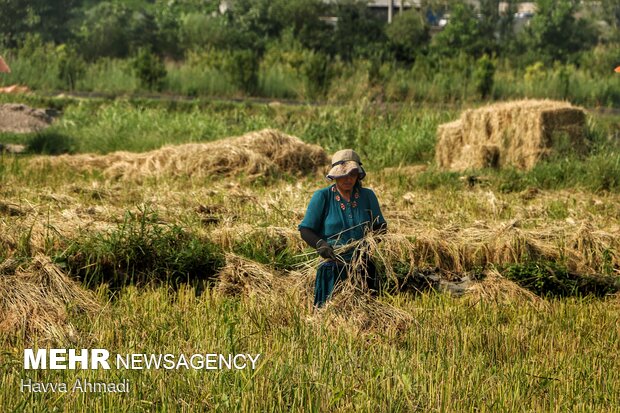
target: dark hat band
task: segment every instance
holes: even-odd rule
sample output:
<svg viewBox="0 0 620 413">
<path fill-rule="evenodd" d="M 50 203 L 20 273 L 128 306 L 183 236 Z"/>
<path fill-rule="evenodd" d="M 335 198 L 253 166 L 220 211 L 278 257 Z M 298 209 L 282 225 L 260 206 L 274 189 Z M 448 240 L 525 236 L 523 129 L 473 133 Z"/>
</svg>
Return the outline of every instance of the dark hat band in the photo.
<svg viewBox="0 0 620 413">
<path fill-rule="evenodd" d="M 341 160 L 336 162 L 331 165 L 332 168 L 339 165 L 343 164 L 347 162 L 352 161 L 358 163 L 361 167 L 362 163 L 360 162 L 358 162 L 352 159 L 344 159 L 346 160 Z"/>
</svg>

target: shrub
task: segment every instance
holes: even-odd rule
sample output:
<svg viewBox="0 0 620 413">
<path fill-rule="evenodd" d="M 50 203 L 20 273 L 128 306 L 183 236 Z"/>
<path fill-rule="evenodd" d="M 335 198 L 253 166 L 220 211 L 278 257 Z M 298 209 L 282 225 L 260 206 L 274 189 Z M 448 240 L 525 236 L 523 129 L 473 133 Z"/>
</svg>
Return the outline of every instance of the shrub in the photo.
<svg viewBox="0 0 620 413">
<path fill-rule="evenodd" d="M 601 296 L 616 292 L 620 289 L 620 285 L 613 277 L 601 276 L 591 276 L 579 275 L 568 271 L 566 267 L 559 263 L 548 261 L 532 261 L 530 262 L 514 264 L 506 267 L 502 272 L 505 277 L 511 280 L 541 296 L 560 296 L 591 295 Z"/>
<path fill-rule="evenodd" d="M 475 69 L 473 74 L 474 82 L 476 90 L 480 95 L 482 99 L 486 99 L 490 95 L 493 88 L 495 69 L 495 64 L 489 56 L 485 54 L 481 58 L 477 60 Z"/>
<path fill-rule="evenodd" d="M 233 81 L 241 90 L 250 95 L 254 94 L 257 90 L 258 82 L 259 59 L 256 53 L 252 50 L 233 50 L 227 57 L 225 64 L 226 71 L 229 73 Z"/>
<path fill-rule="evenodd" d="M 151 52 L 147 49 L 140 49 L 136 57 L 133 62 L 133 65 L 136 75 L 140 80 L 143 87 L 149 90 L 160 90 L 162 89 L 167 72 L 162 59 Z"/>
<path fill-rule="evenodd" d="M 35 134 L 27 140 L 27 146 L 29 151 L 38 154 L 57 155 L 65 153 L 73 153 L 76 149 L 76 140 L 70 136 L 54 131 L 46 130 Z"/>
<path fill-rule="evenodd" d="M 56 53 L 58 57 L 58 75 L 64 86 L 70 90 L 76 90 L 77 80 L 81 79 L 85 72 L 85 63 L 81 56 L 76 51 L 74 48 L 65 45 L 61 45 L 56 48 Z"/>
</svg>

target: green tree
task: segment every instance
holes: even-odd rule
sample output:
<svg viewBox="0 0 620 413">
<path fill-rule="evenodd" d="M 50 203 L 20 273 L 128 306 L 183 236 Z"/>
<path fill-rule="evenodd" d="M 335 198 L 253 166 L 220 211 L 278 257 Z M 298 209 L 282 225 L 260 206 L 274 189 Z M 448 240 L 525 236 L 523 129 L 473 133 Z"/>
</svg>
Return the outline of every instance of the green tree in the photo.
<svg viewBox="0 0 620 413">
<path fill-rule="evenodd" d="M 87 58 L 91 60 L 101 57 L 125 57 L 129 54 L 129 50 L 130 33 L 129 28 L 131 11 L 125 6 L 121 4 L 106 1 L 102 2 L 87 10 L 79 32 L 80 46 L 81 53 Z"/>
<path fill-rule="evenodd" d="M 79 41 L 81 53 L 90 61 L 99 57 L 110 57 L 123 58 L 135 53 L 140 49 L 145 47 L 160 55 L 162 51 L 159 42 L 157 22 L 153 14 L 146 8 L 133 9 L 124 3 L 112 1 L 104 1 L 90 8 L 86 12 L 79 31 Z"/>
<path fill-rule="evenodd" d="M 576 19 L 575 14 L 578 10 L 578 0 L 537 0 L 537 11 L 523 35 L 523 42 L 531 54 L 537 56 L 537 59 L 546 59 L 565 62 L 575 53 L 591 47 L 596 43 L 597 35 L 592 23 L 585 19 Z"/>
<path fill-rule="evenodd" d="M 489 34 L 484 32 L 476 15 L 476 12 L 472 6 L 462 3 L 458 3 L 451 9 L 449 21 L 443 30 L 434 37 L 432 43 L 433 52 L 439 55 L 453 57 L 461 53 L 476 57 L 482 55 L 489 47 L 489 42 L 493 41 L 484 36 Z"/>
<path fill-rule="evenodd" d="M 423 16 L 417 11 L 412 9 L 396 16 L 391 24 L 387 25 L 385 30 L 389 46 L 397 59 L 409 63 L 413 62 L 417 53 L 428 44 L 430 38 L 429 33 L 429 27 L 425 22 Z"/>
<path fill-rule="evenodd" d="M 3 43 L 8 47 L 16 47 L 24 38 L 26 34 L 39 34 L 43 41 L 59 43 L 67 41 L 71 36 L 72 22 L 83 0 L 0 0 L 0 31 Z"/>
<path fill-rule="evenodd" d="M 609 23 L 612 28 L 618 33 L 620 30 L 620 0 L 601 0 L 601 3 L 603 11 L 602 18 Z M 618 39 L 620 40 L 620 36 Z"/>
<path fill-rule="evenodd" d="M 146 48 L 143 48 L 139 50 L 137 55 L 133 61 L 133 65 L 136 75 L 140 80 L 142 86 L 149 90 L 161 90 L 167 73 L 162 59 L 158 56 Z"/>
<path fill-rule="evenodd" d="M 331 47 L 333 40 L 331 36 L 332 28 L 320 18 L 328 14 L 328 4 L 321 0 L 235 0 L 232 4 L 232 8 L 227 14 L 232 25 L 240 32 L 251 36 L 248 47 L 256 51 L 262 52 L 268 42 L 280 37 L 286 28 L 291 30 L 295 37 L 306 47 L 317 50 Z"/>
<path fill-rule="evenodd" d="M 341 0 L 336 3 L 335 10 L 335 15 L 338 19 L 331 43 L 324 48 L 325 52 L 340 55 L 344 60 L 349 61 L 355 57 L 371 57 L 383 49 L 386 40 L 383 27 L 385 23 L 376 18 L 371 12 L 367 6 L 367 1 L 353 0 Z"/>
</svg>

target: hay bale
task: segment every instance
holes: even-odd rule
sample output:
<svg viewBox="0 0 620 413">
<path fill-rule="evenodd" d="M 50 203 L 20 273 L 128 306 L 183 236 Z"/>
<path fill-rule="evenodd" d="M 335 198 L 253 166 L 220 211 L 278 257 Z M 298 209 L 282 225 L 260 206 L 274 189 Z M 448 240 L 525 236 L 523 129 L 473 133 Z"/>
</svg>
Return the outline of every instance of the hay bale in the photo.
<svg viewBox="0 0 620 413">
<path fill-rule="evenodd" d="M 436 157 L 438 165 L 441 166 L 451 165 L 460 155 L 454 150 L 461 147 L 463 143 L 462 128 L 462 122 L 459 120 L 444 124 L 439 125 L 438 129 L 436 151 Z"/>
<path fill-rule="evenodd" d="M 463 112 L 459 120 L 439 126 L 436 150 L 436 161 L 439 167 L 454 171 L 492 167 L 514 166 L 520 169 L 530 169 L 560 146 L 568 146 L 579 153 L 585 149 L 584 133 L 585 119 L 585 112 L 580 108 L 572 106 L 568 103 L 548 100 L 521 100 L 523 101 L 505 102 Z"/>
<path fill-rule="evenodd" d="M 0 332 L 10 334 L 24 334 L 25 338 L 38 337 L 36 338 L 63 340 L 71 337 L 73 333 L 73 328 L 68 322 L 68 310 L 92 313 L 101 308 L 92 293 L 70 278 L 46 256 L 37 254 L 29 264 L 21 264 L 15 260 L 9 259 L 0 264 Z"/>
<path fill-rule="evenodd" d="M 224 176 L 245 175 L 251 179 L 284 172 L 297 175 L 319 170 L 328 162 L 328 155 L 320 146 L 307 144 L 297 138 L 272 129 L 266 129 L 241 136 L 205 143 L 193 143 L 166 147 L 144 153 L 117 152 L 103 156 L 89 155 L 65 155 L 54 158 L 39 158 L 34 163 L 64 164 L 80 170 L 100 169 L 108 178 L 116 179 L 139 180 L 146 177 L 175 176 L 189 176 L 199 178 L 216 175 Z"/>
</svg>

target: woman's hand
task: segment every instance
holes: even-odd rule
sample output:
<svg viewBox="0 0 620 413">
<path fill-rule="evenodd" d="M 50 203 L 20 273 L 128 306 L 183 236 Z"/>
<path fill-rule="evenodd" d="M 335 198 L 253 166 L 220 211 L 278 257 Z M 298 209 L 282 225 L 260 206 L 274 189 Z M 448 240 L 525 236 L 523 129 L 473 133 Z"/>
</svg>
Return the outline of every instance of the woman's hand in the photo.
<svg viewBox="0 0 620 413">
<path fill-rule="evenodd" d="M 328 242 L 322 239 L 321 239 L 317 242 L 316 247 L 317 251 L 319 255 L 323 258 L 327 259 L 331 259 L 337 261 L 337 257 L 334 251 L 332 246 L 327 243 Z"/>
</svg>

